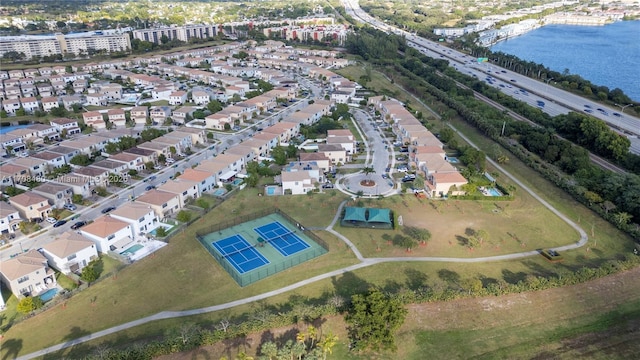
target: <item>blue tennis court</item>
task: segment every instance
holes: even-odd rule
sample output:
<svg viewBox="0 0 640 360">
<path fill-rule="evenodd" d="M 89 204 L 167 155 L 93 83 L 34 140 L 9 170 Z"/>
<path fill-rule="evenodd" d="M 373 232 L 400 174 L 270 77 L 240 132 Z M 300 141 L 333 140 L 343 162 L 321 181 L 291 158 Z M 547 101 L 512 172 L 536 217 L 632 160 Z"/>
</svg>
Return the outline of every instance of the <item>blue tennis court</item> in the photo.
<svg viewBox="0 0 640 360">
<path fill-rule="evenodd" d="M 269 261 L 261 254 L 247 241 L 240 235 L 238 234 L 233 236 L 216 241 L 212 243 L 215 249 L 241 274 L 251 271 L 269 263 Z"/>
<path fill-rule="evenodd" d="M 296 234 L 281 224 L 280 222 L 276 221 L 253 229 L 268 243 L 278 250 L 282 255 L 286 257 L 311 247 Z"/>
</svg>

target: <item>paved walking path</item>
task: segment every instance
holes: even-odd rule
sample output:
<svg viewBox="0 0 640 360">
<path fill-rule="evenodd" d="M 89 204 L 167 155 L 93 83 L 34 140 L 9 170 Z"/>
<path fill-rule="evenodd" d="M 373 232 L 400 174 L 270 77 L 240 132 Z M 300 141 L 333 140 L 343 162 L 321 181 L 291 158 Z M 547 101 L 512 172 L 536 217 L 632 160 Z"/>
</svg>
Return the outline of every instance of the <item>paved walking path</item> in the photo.
<svg viewBox="0 0 640 360">
<path fill-rule="evenodd" d="M 226 303 L 203 308 L 181 311 L 165 311 L 150 316 L 126 323 L 34 352 L 17 358 L 19 360 L 25 360 L 43 356 L 57 351 L 140 325 L 159 320 L 189 316 L 214 312 L 265 299 L 308 285 L 312 283 L 376 264 L 392 262 L 443 262 L 474 263 L 518 259 L 538 255 L 538 251 L 531 251 L 487 257 L 469 258 L 429 257 L 399 257 L 377 258 L 365 258 L 350 240 L 333 229 L 338 220 L 347 201 L 343 201 L 340 205 L 330 225 L 324 229 L 341 239 L 354 253 L 360 263 L 315 276 L 281 288 L 250 297 Z M 486 160 L 503 173 L 524 190 L 572 227 L 581 235 L 576 243 L 554 248 L 557 251 L 562 251 L 579 248 L 587 243 L 588 237 L 585 231 L 577 224 L 559 211 L 524 184 L 491 159 Z M 457 134 L 472 146 L 476 148 L 478 147 L 462 134 Z M 337 189 L 350 195 L 352 195 L 337 185 Z M 420 99 L 414 98 L 428 108 Z M 449 125 L 453 130 L 458 132 L 453 126 Z"/>
</svg>

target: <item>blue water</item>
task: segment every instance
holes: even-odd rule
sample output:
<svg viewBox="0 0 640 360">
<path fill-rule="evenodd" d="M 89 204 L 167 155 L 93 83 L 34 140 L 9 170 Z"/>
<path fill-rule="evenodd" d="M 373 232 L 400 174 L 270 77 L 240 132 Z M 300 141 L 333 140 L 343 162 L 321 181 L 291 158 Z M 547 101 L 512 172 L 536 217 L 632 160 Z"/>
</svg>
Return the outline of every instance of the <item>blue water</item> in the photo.
<svg viewBox="0 0 640 360">
<path fill-rule="evenodd" d="M 140 244 L 136 244 L 132 246 L 119 254 L 124 255 L 131 255 L 135 254 L 138 250 L 142 249 L 144 246 Z M 152 232 L 155 237 L 155 233 L 156 229 L 155 228 Z"/>
<path fill-rule="evenodd" d="M 640 67 L 637 62 L 640 57 L 640 21 L 622 21 L 602 26 L 548 25 L 514 38 L 500 42 L 490 48 L 492 50 L 514 55 L 522 59 L 542 64 L 555 71 L 562 72 L 567 68 L 570 74 L 576 74 L 596 85 L 606 86 L 610 89 L 618 88 L 635 101 L 640 101 Z"/>
<path fill-rule="evenodd" d="M 490 195 L 491 196 L 502 196 L 502 195 L 497 189 L 493 188 L 488 188 L 487 191 Z"/>
<path fill-rule="evenodd" d="M 460 161 L 455 157 L 447 157 L 448 162 L 453 163 L 457 163 Z"/>
<path fill-rule="evenodd" d="M 162 226 L 160 227 L 164 227 L 166 230 L 167 235 L 173 228 L 173 226 L 167 228 L 166 226 Z M 148 233 L 152 235 L 155 236 L 157 235 L 157 228 L 153 230 Z M 130 249 L 125 250 L 127 251 Z M 137 248 L 136 251 L 138 250 Z"/>
<path fill-rule="evenodd" d="M 12 126 L 0 127 L 0 134 L 5 134 L 11 131 L 18 129 L 24 128 L 31 125 L 14 125 L 16 126 Z"/>
<path fill-rule="evenodd" d="M 275 193 L 276 188 L 274 187 L 267 187 L 266 190 L 267 191 L 267 195 L 271 196 L 276 194 Z"/>
<path fill-rule="evenodd" d="M 56 288 L 52 288 L 54 289 L 50 289 L 43 293 L 44 294 L 39 295 L 40 299 L 44 302 L 46 302 L 50 300 L 58 293 L 58 289 Z"/>
</svg>

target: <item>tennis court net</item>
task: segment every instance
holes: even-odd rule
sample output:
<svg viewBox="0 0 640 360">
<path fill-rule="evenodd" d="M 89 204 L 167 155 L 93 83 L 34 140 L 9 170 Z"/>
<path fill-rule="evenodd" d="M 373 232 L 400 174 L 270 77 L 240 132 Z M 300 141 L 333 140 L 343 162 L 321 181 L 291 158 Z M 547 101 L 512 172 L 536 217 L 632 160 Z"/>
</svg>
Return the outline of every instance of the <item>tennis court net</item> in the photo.
<svg viewBox="0 0 640 360">
<path fill-rule="evenodd" d="M 227 258 L 235 254 L 243 252 L 249 249 L 251 249 L 255 247 L 255 245 L 250 245 L 244 248 L 240 249 L 224 254 L 223 253 L 223 257 Z"/>
</svg>

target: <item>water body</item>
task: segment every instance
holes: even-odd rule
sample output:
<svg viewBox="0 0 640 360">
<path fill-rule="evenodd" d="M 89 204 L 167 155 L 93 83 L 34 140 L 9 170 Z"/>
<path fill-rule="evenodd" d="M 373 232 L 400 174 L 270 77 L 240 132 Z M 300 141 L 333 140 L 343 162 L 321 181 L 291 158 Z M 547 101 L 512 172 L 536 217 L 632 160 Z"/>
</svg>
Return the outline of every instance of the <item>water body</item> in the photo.
<svg viewBox="0 0 640 360">
<path fill-rule="evenodd" d="M 610 89 L 618 88 L 635 101 L 640 101 L 640 21 L 621 21 L 603 26 L 547 25 L 517 37 L 500 42 L 490 48 L 492 50 L 514 55 L 522 59 L 542 64 L 555 71 L 562 72 L 567 68 L 571 74 L 578 75 L 596 85 L 606 86 Z"/>
<path fill-rule="evenodd" d="M 5 134 L 9 132 L 17 129 L 24 128 L 29 126 L 31 125 L 14 125 L 10 126 L 6 126 L 0 127 L 0 135 Z"/>
</svg>

